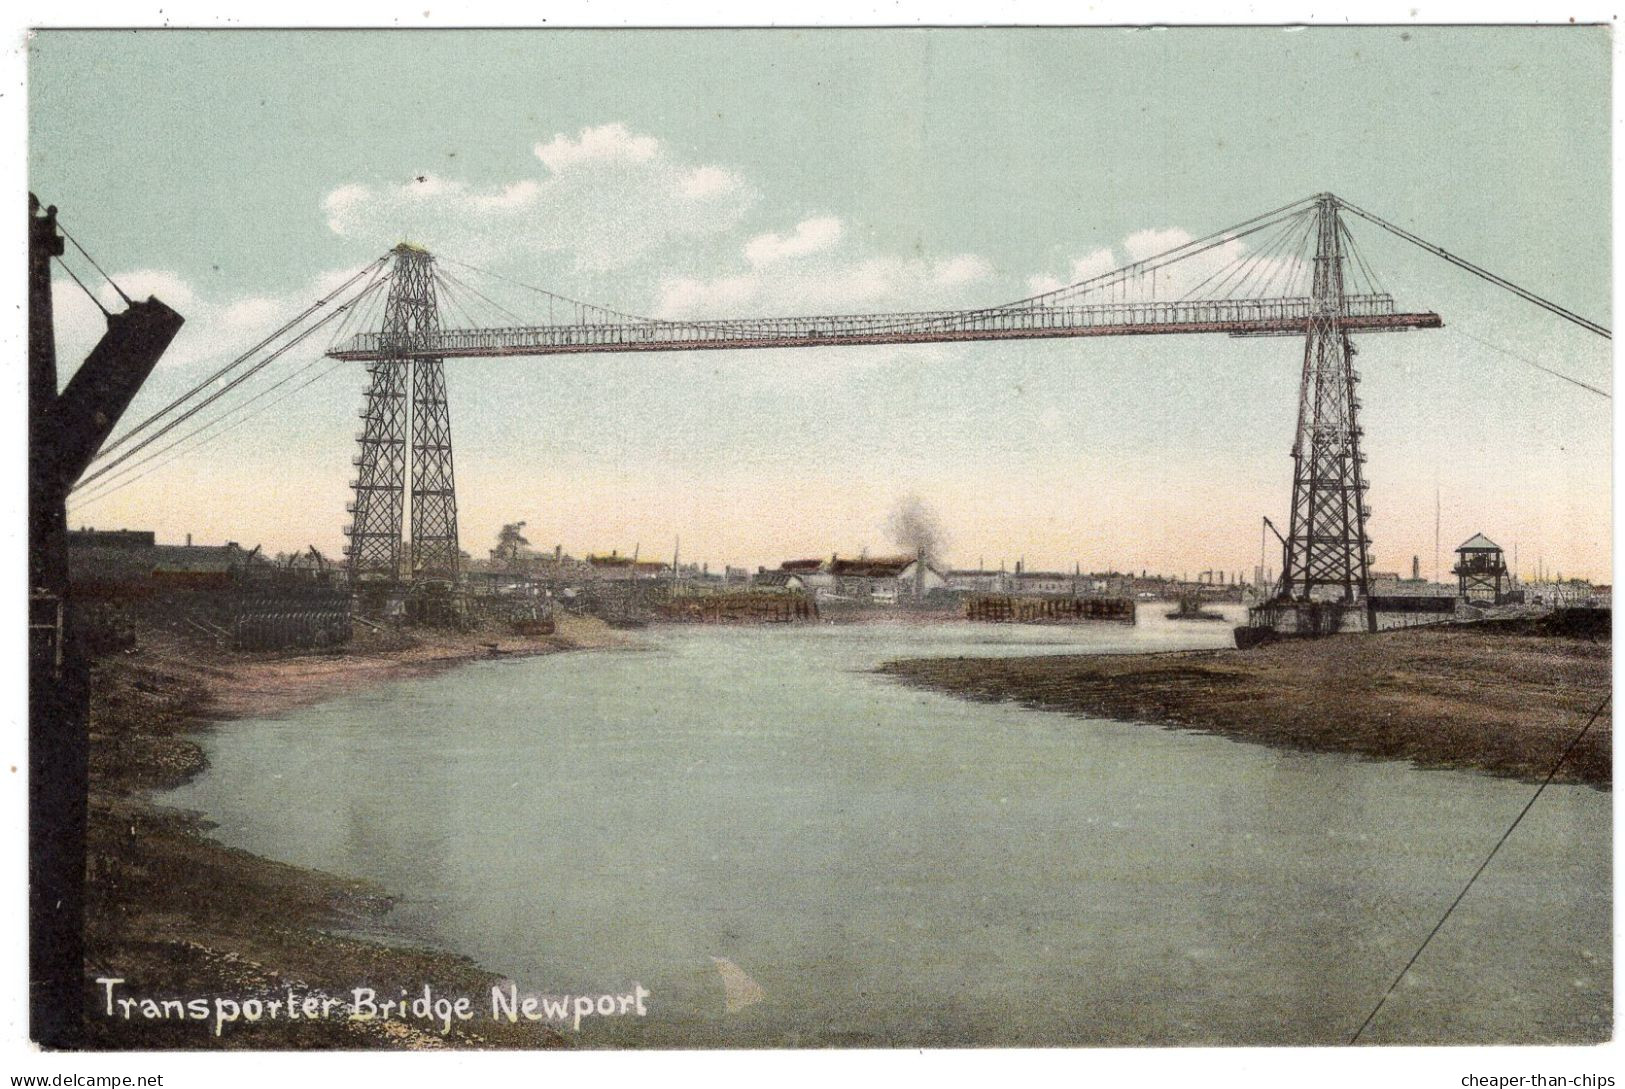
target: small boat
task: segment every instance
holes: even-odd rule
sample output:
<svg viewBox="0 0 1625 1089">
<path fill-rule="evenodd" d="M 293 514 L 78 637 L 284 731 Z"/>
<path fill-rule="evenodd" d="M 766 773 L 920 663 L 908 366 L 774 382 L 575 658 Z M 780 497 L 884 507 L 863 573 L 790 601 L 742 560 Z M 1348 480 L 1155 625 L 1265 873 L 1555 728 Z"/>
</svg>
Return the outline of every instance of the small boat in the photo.
<svg viewBox="0 0 1625 1089">
<path fill-rule="evenodd" d="M 1179 600 L 1179 608 L 1175 611 L 1166 614 L 1166 618 L 1171 620 L 1222 621 L 1226 619 L 1222 614 L 1204 611 L 1201 607 L 1200 599 L 1189 595 L 1182 595 Z"/>
</svg>

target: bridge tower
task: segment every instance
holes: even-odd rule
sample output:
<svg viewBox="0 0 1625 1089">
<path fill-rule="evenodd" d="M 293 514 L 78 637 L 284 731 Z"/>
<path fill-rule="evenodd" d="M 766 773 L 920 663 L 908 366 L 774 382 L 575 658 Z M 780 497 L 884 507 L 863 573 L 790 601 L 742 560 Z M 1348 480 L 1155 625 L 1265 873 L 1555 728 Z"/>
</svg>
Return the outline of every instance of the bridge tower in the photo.
<svg viewBox="0 0 1625 1089">
<path fill-rule="evenodd" d="M 1344 233 L 1335 196 L 1322 193 L 1317 202 L 1317 239 L 1311 290 L 1311 320 L 1306 339 L 1293 455 L 1294 469 L 1290 526 L 1279 596 L 1293 600 L 1368 601 L 1369 542 L 1364 525 L 1370 509 L 1365 505 L 1364 456 L 1361 451 L 1355 349 L 1340 319 L 1347 314 L 1344 293 Z"/>
<path fill-rule="evenodd" d="M 456 578 L 459 558 L 452 448 L 443 359 L 414 356 L 411 349 L 424 347 L 441 330 L 432 255 L 420 248 L 403 242 L 393 249 L 394 269 L 384 313 L 381 341 L 389 355 L 368 363 L 369 383 L 361 416 L 365 426 L 357 437 L 361 450 L 352 461 L 358 470 L 349 510 L 353 515 L 347 550 L 351 584 L 400 580 L 407 476 L 410 472 L 410 579 Z"/>
</svg>

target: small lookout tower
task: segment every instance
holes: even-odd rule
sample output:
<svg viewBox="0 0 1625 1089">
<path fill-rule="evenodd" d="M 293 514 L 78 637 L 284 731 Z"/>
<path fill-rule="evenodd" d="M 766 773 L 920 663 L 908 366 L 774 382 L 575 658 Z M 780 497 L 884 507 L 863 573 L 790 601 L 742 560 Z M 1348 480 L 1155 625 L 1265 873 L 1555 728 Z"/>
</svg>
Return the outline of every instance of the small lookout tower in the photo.
<svg viewBox="0 0 1625 1089">
<path fill-rule="evenodd" d="M 1502 594 L 1502 580 L 1508 575 L 1502 549 L 1480 532 L 1455 549 L 1459 560 L 1453 569 L 1459 580 L 1459 595 L 1468 602 L 1498 604 Z"/>
</svg>

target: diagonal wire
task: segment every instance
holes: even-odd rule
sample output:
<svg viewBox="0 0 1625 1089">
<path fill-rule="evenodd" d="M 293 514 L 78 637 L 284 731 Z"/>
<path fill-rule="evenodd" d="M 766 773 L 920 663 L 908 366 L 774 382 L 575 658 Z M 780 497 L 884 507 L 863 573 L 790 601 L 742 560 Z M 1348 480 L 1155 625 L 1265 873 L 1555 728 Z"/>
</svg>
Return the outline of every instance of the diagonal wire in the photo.
<svg viewBox="0 0 1625 1089">
<path fill-rule="evenodd" d="M 1349 1040 L 1350 1045 L 1356 1043 L 1371 1024 L 1390 996 L 1482 874 L 1512 833 L 1525 817 L 1611 700 L 1611 692 L 1604 696 L 1585 724 L 1570 741 L 1551 768 L 1546 777 L 1511 823 L 1414 953 L 1389 986 L 1360 1027 Z"/>
<path fill-rule="evenodd" d="M 1295 225 L 1289 222 L 1286 228 L 1258 250 L 1248 268 L 1228 294 L 1230 298 L 1262 298 L 1262 287 L 1273 275 L 1279 255 L 1295 232 Z"/>
<path fill-rule="evenodd" d="M 1306 202 L 1318 199 L 1317 195 L 1298 200 L 1215 233 L 1187 242 L 1137 263 L 1147 271 L 1178 260 L 1183 260 L 1231 240 L 1249 235 L 1278 222 L 1283 213 L 1296 214 Z M 989 312 L 1026 306 L 1071 293 L 1079 289 L 1092 290 L 1103 281 L 1120 274 L 1125 270 L 1114 270 L 1089 279 L 992 308 L 987 308 Z"/>
<path fill-rule="evenodd" d="M 481 327 L 464 303 L 453 290 L 451 282 L 444 273 L 437 269 L 432 274 L 436 283 L 439 297 L 444 299 L 451 308 L 452 306 L 467 324 L 463 328 L 471 330 Z"/>
<path fill-rule="evenodd" d="M 1308 244 L 1308 239 L 1314 225 L 1314 217 L 1304 216 L 1299 228 L 1287 245 L 1283 258 L 1261 290 L 1263 296 L 1268 297 L 1280 277 L 1282 293 L 1289 293 L 1295 284 L 1296 278 L 1301 268 L 1303 253 Z"/>
<path fill-rule="evenodd" d="M 1216 269 L 1182 296 L 1179 301 L 1191 300 L 1207 289 L 1209 284 L 1218 279 L 1219 283 L 1214 285 L 1215 292 L 1225 283 L 1236 270 L 1238 264 L 1258 256 L 1256 253 L 1238 255 L 1235 259 Z M 1284 233 L 1290 233 L 1296 221 L 1296 216 L 1303 213 L 1295 213 L 1294 216 L 1285 217 L 1286 229 Z"/>
<path fill-rule="evenodd" d="M 1533 359 L 1483 339 L 1458 326 L 1454 331 L 1486 347 L 1520 361 L 1536 369 L 1570 383 L 1607 399 L 1611 399 L 1611 393 L 1542 364 Z"/>
<path fill-rule="evenodd" d="M 267 410 L 343 365 L 344 361 L 335 361 L 332 366 L 261 408 L 239 419 L 185 451 L 179 451 L 134 476 L 130 474 L 222 423 L 279 388 L 322 363 L 326 356 L 319 356 L 232 407 L 220 415 L 190 431 L 115 474 L 92 490 L 94 494 L 75 500 L 77 506 L 93 503 L 163 467 L 183 453 L 191 453 Z M 385 277 L 365 290 L 370 293 L 376 292 L 389 278 Z M 336 340 L 342 331 L 340 326 L 329 340 L 329 346 Z M 359 303 L 363 297 L 358 295 L 353 303 Z M 372 302 L 381 296 L 374 293 Z"/>
<path fill-rule="evenodd" d="M 115 458 L 106 465 L 79 481 L 74 490 L 81 488 L 106 475 L 133 456 L 242 384 L 325 325 L 344 313 L 355 304 L 359 296 L 348 301 L 326 315 L 223 386 L 177 416 L 168 423 Z"/>
<path fill-rule="evenodd" d="M 90 300 L 106 317 L 111 318 L 111 314 L 108 310 L 95 295 L 79 278 L 59 255 L 56 259 L 59 265 L 80 288 Z"/>
<path fill-rule="evenodd" d="M 689 323 L 667 321 L 629 313 L 585 302 L 531 285 L 489 270 L 477 267 L 452 257 L 440 255 L 439 259 L 447 261 L 474 272 L 480 273 L 553 299 L 586 310 L 596 310 L 627 321 L 653 324 L 680 325 Z"/>
<path fill-rule="evenodd" d="M 1519 296 L 1524 299 L 1602 337 L 1611 339 L 1611 330 L 1538 295 L 1436 245 L 1422 239 L 1410 232 L 1338 198 L 1338 205 L 1433 254 Z"/>
<path fill-rule="evenodd" d="M 455 284 L 473 294 L 501 313 L 517 322 L 521 325 L 525 324 L 524 319 L 497 303 L 465 281 L 448 271 L 442 270 L 444 275 Z M 550 295 L 553 293 L 543 292 Z"/>
<path fill-rule="evenodd" d="M 184 454 L 191 454 L 252 419 L 268 411 L 309 386 L 333 373 L 346 364 L 346 360 L 336 360 L 327 368 L 284 394 L 195 444 L 190 449 L 178 452 L 134 476 L 115 480 L 83 499 L 74 498 L 71 502 L 77 510 L 87 507 L 157 471 Z M 191 438 L 227 418 L 223 415 L 212 423 L 189 434 L 186 438 Z M 326 357 L 319 357 L 289 377 L 295 377 L 321 362 Z M 170 449 L 184 439 L 163 449 Z"/>
<path fill-rule="evenodd" d="M 127 306 L 132 305 L 132 300 L 123 290 L 66 228 L 62 223 L 59 215 L 56 221 L 57 228 L 101 275 L 122 299 Z"/>
<path fill-rule="evenodd" d="M 1355 263 L 1364 274 L 1369 285 L 1370 294 L 1388 294 L 1387 289 L 1373 267 L 1368 264 L 1345 220 L 1338 216 L 1338 223 L 1345 245 L 1346 251 L 1353 255 Z"/>
<path fill-rule="evenodd" d="M 106 457 L 136 434 L 144 430 L 219 380 L 358 281 L 370 273 L 375 275 L 388 261 L 387 255 L 362 269 L 336 288 L 228 363 L 221 367 L 197 384 L 102 447 L 95 460 Z"/>
<path fill-rule="evenodd" d="M 1184 296 L 1181 301 L 1189 300 L 1205 287 L 1217 276 L 1224 274 L 1206 298 L 1217 299 L 1231 280 L 1277 246 L 1293 233 L 1296 225 L 1292 217 L 1288 217 L 1282 230 L 1269 238 L 1261 248 L 1249 255 L 1239 255 L 1235 260 L 1218 270 Z M 1251 275 L 1250 271 L 1237 282 L 1237 288 Z M 1300 216 L 1306 213 L 1295 213 Z"/>
</svg>

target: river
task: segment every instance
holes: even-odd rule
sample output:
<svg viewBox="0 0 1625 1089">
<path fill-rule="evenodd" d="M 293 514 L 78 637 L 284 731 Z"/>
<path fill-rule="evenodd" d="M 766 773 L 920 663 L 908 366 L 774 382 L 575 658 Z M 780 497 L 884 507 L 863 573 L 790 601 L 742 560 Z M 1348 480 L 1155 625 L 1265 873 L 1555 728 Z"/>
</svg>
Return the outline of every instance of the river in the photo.
<svg viewBox="0 0 1625 1089">
<path fill-rule="evenodd" d="M 1473 774 L 1274 749 L 1205 735 L 973 702 L 907 688 L 869 670 L 894 657 L 1168 649 L 1228 643 L 1229 626 L 1169 622 L 1143 608 L 1141 626 L 837 625 L 750 628 L 666 627 L 639 633 L 648 648 L 493 661 L 384 685 L 266 719 L 229 722 L 203 736 L 208 771 L 160 800 L 207 814 L 221 841 L 271 858 L 373 881 L 401 897 L 386 922 L 392 936 L 466 954 L 532 993 L 648 992 L 647 1015 L 583 1019 L 578 1041 L 587 1046 L 707 1046 L 1325 1044 L 1345 1042 L 1529 797 L 1531 785 Z M 1576 785 L 1549 787 L 1368 1030 L 1370 1042 L 1522 1042 L 1604 1040 L 1611 1033 L 1611 794 Z"/>
</svg>

